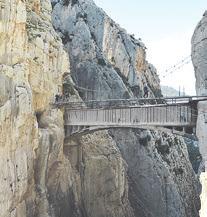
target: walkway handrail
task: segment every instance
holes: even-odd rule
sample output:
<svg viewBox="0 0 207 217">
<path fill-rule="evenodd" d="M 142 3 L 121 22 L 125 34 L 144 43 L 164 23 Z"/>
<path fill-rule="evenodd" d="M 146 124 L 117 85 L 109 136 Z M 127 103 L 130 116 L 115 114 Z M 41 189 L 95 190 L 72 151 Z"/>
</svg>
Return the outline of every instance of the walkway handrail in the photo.
<svg viewBox="0 0 207 217">
<path fill-rule="evenodd" d="M 152 104 L 150 105 L 155 105 L 162 104 L 160 105 L 167 104 L 173 104 L 188 103 L 194 101 L 205 101 L 207 100 L 207 96 L 179 96 L 177 97 L 169 97 L 149 98 L 139 98 L 121 99 L 117 99 L 99 100 L 79 101 L 69 101 L 69 99 L 62 99 L 50 104 L 57 106 L 70 106 L 74 108 L 73 106 L 77 107 L 81 107 L 81 108 L 89 106 L 98 106 L 96 107 L 103 106 L 112 106 L 110 107 L 117 106 L 121 106 L 121 107 L 130 105 L 130 103 L 134 105 L 143 105 L 143 103 Z"/>
</svg>

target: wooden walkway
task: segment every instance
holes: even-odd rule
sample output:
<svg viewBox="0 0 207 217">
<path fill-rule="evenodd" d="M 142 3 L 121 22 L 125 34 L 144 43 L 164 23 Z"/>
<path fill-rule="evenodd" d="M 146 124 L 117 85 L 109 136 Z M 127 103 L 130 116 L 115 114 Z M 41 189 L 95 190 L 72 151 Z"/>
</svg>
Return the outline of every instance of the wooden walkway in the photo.
<svg viewBox="0 0 207 217">
<path fill-rule="evenodd" d="M 64 102 L 55 102 L 57 107 L 63 106 L 65 110 L 64 116 L 66 132 L 68 127 L 74 127 L 78 129 L 82 129 L 87 127 L 87 129 L 104 129 L 118 127 L 130 127 L 135 128 L 160 127 L 174 128 L 175 127 L 186 127 L 195 128 L 197 120 L 197 103 L 200 101 L 207 101 L 207 96 L 192 96 L 190 97 L 181 97 L 150 99 L 128 99 L 100 101 L 76 102 L 62 101 Z"/>
<path fill-rule="evenodd" d="M 65 125 L 74 126 L 106 126 L 110 127 L 117 126 L 141 126 L 145 125 L 154 126 L 195 126 L 197 118 L 196 117 L 196 111 L 188 104 L 175 104 L 171 105 L 162 105 L 136 106 L 124 108 L 92 108 L 70 109 L 65 108 Z"/>
</svg>

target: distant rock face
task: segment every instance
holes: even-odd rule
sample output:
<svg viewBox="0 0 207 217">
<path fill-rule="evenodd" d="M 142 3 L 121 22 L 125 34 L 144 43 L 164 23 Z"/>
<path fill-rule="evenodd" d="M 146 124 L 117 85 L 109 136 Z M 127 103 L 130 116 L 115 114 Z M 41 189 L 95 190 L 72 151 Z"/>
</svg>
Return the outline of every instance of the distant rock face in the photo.
<svg viewBox="0 0 207 217">
<path fill-rule="evenodd" d="M 187 95 L 183 92 L 182 91 L 180 92 L 172 87 L 168 86 L 161 86 L 162 93 L 164 97 L 169 97 L 180 96 L 184 96 Z"/>
<path fill-rule="evenodd" d="M 196 90 L 198 95 L 207 95 L 207 58 L 206 60 L 207 52 L 207 12 L 205 12 L 202 19 L 201 20 L 198 24 L 195 30 L 194 34 L 192 38 L 192 59 L 194 66 L 195 70 L 196 82 Z M 199 140 L 200 151 L 202 155 L 204 163 L 206 164 L 206 170 L 207 168 L 207 113 L 206 115 L 207 107 L 207 102 L 199 102 L 198 107 L 197 135 Z M 201 175 L 202 187 L 203 185 L 201 198 L 202 200 L 201 217 L 205 217 L 206 216 L 207 204 L 207 192 L 206 188 L 207 184 L 207 172 L 206 172 Z"/>
<path fill-rule="evenodd" d="M 148 85 L 151 97 L 156 96 L 160 96 L 161 93 L 159 83 L 159 79 L 156 73 L 156 69 L 146 61 L 146 47 L 140 40 L 136 40 L 133 35 L 128 35 L 125 30 L 120 27 L 99 8 L 91 1 L 80 0 L 78 1 L 68 1 L 67 4 L 62 1 L 53 2 L 54 6 L 53 13 L 53 25 L 61 37 L 66 49 L 70 55 L 72 77 L 77 85 L 88 90 L 81 93 L 83 99 L 99 99 L 122 98 L 129 98 L 134 96 L 143 97 L 143 85 L 144 83 Z"/>
</svg>

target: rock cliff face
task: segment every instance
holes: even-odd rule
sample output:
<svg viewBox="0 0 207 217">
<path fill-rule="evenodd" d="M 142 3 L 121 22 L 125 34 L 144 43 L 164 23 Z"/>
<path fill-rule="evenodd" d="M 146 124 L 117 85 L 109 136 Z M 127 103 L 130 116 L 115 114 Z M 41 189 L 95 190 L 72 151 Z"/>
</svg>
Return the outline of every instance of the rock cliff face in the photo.
<svg viewBox="0 0 207 217">
<path fill-rule="evenodd" d="M 197 26 L 195 30 L 194 34 L 192 38 L 192 58 L 195 70 L 196 80 L 196 90 L 198 95 L 207 95 L 207 59 L 206 61 L 207 51 L 207 10 L 204 14 L 202 19 Z M 199 139 L 200 152 L 201 152 L 206 169 L 207 170 L 207 143 L 206 144 L 207 138 L 207 102 L 199 102 L 198 109 L 197 135 Z M 202 196 L 201 194 L 202 202 L 201 217 L 205 217 L 206 216 L 207 204 L 207 192 L 206 188 L 207 184 L 207 172 L 206 170 L 206 172 L 201 175 L 202 187 Z"/>
<path fill-rule="evenodd" d="M 168 217 L 198 217 L 199 204 L 196 179 L 189 161 L 186 147 L 182 139 L 165 134 L 149 131 L 122 129 L 95 132 L 90 134 L 77 137 L 71 137 L 64 141 L 64 134 L 63 111 L 53 108 L 50 104 L 55 94 L 62 91 L 62 83 L 64 94 L 70 94 L 70 100 L 121 98 L 139 97 L 143 95 L 143 85 L 147 83 L 152 97 L 161 95 L 159 83 L 155 68 L 146 61 L 145 45 L 140 41 L 129 35 L 115 23 L 100 9 L 90 0 L 81 1 L 75 0 L 52 0 L 52 6 L 49 0 L 29 0 L 25 1 L 15 0 L 0 0 L 0 139 L 0 212 L 2 217 Z M 63 43 L 67 54 L 63 49 Z"/>
<path fill-rule="evenodd" d="M 136 40 L 132 35 L 128 35 L 125 30 L 120 27 L 112 20 L 99 8 L 91 1 L 79 0 L 81 1 L 67 1 L 67 4 L 62 1 L 53 3 L 54 7 L 53 12 L 53 23 L 56 30 L 62 38 L 65 48 L 69 53 L 71 64 L 71 72 L 75 83 L 85 89 L 81 93 L 82 99 L 98 99 L 121 98 L 129 98 L 133 96 L 143 96 L 143 84 L 148 85 L 151 97 L 156 96 L 160 96 L 161 93 L 159 84 L 159 80 L 154 67 L 146 61 L 146 47 L 140 40 Z"/>
<path fill-rule="evenodd" d="M 62 74 L 67 71 L 69 67 L 67 56 L 63 50 L 62 43 L 60 39 L 53 29 L 51 22 L 51 6 L 49 1 L 25 1 L 13 0 L 7 1 L 1 0 L 0 5 L 0 107 L 0 194 L 0 212 L 2 217 L 16 216 L 14 217 L 35 216 L 48 205 L 45 200 L 46 194 L 46 184 L 48 176 L 48 171 L 53 168 L 57 159 L 62 158 L 61 153 L 63 142 L 63 125 L 62 112 L 55 110 L 51 110 L 49 103 L 53 96 L 62 85 Z M 43 211 L 41 216 L 46 216 Z"/>
</svg>

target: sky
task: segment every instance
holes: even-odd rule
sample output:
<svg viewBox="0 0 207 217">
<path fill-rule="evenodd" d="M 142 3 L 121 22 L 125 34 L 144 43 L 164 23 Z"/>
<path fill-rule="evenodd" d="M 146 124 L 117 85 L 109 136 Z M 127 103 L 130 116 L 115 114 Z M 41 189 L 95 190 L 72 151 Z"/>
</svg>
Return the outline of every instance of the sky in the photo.
<svg viewBox="0 0 207 217">
<path fill-rule="evenodd" d="M 195 95 L 195 81 L 194 70 L 191 61 L 183 67 L 172 73 L 166 73 L 167 70 L 190 55 L 191 53 L 191 38 L 195 28 L 198 23 L 207 9 L 207 4 L 206 0 L 174 0 L 174 1 L 158 0 L 94 0 L 99 7 L 103 8 L 106 13 L 122 27 L 126 29 L 129 34 L 134 34 L 136 38 L 141 38 L 147 48 L 147 60 L 157 68 L 161 81 L 161 85 L 165 85 L 173 87 L 178 90 L 180 85 L 182 91 L 184 87 L 186 94 Z"/>
</svg>

